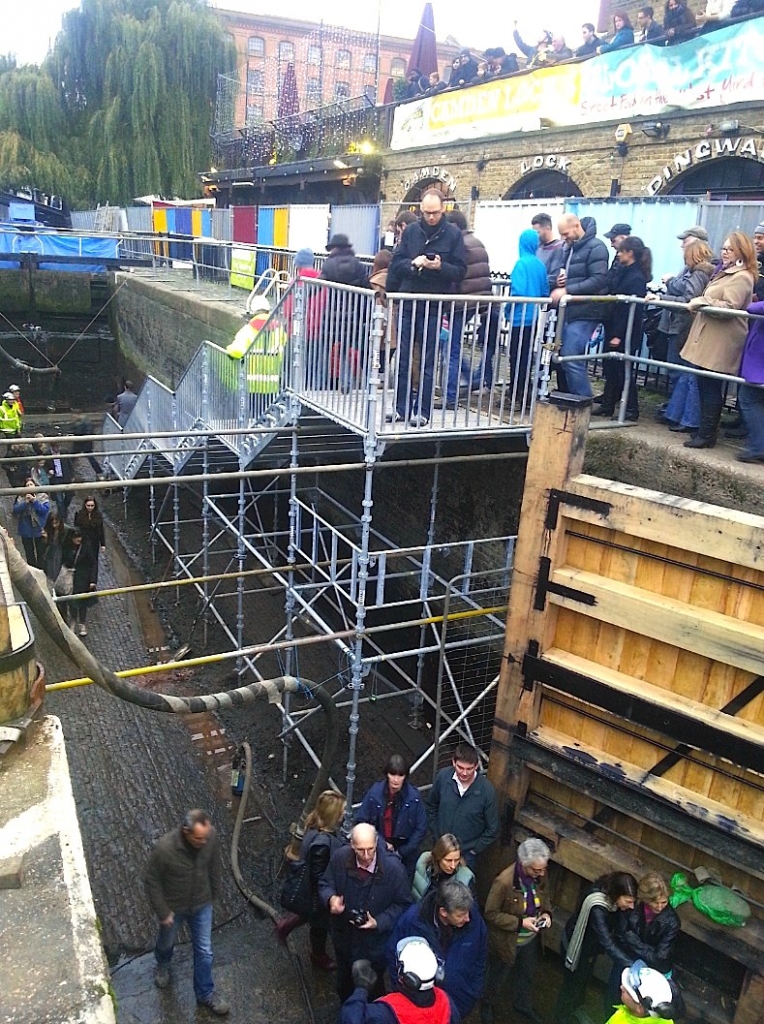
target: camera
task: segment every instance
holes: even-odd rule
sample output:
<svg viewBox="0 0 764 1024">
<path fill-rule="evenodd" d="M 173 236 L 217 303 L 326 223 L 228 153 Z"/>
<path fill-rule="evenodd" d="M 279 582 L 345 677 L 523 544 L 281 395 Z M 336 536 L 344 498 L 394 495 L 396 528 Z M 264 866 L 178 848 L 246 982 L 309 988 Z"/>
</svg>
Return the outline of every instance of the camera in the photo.
<svg viewBox="0 0 764 1024">
<path fill-rule="evenodd" d="M 368 912 L 365 910 L 354 909 L 347 912 L 348 923 L 355 927 L 360 927 L 367 923 L 368 917 Z"/>
<path fill-rule="evenodd" d="M 535 919 L 536 926 L 538 929 L 545 928 L 549 927 L 550 925 L 549 919 L 545 917 L 540 917 Z"/>
</svg>

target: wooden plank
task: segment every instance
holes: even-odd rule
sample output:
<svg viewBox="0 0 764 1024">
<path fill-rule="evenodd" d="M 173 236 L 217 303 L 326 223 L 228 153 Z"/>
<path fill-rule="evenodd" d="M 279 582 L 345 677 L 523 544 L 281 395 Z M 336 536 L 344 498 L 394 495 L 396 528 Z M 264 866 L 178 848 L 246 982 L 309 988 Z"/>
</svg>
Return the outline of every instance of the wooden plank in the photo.
<svg viewBox="0 0 764 1024">
<path fill-rule="evenodd" d="M 764 670 L 764 627 L 737 621 L 719 613 L 693 607 L 661 595 L 653 595 L 617 581 L 604 579 L 579 570 L 562 568 L 552 572 L 551 581 L 554 585 L 570 588 L 594 600 L 591 604 L 555 593 L 548 593 L 549 602 L 578 612 L 582 615 L 605 621 L 655 639 L 686 649 L 724 664 L 730 664 L 759 676 Z"/>
<path fill-rule="evenodd" d="M 553 608 L 536 608 L 536 592 L 542 558 L 549 558 L 553 566 L 566 542 L 565 532 L 546 520 L 551 489 L 565 487 L 568 480 L 582 470 L 592 400 L 553 395 L 551 399 L 537 403 L 530 445 L 518 536 L 515 548 L 505 642 L 498 688 L 488 774 L 497 790 L 501 817 L 506 824 L 502 842 L 507 842 L 506 828 L 516 808 L 524 802 L 530 776 L 528 772 L 509 770 L 514 763 L 509 753 L 513 735 L 520 728 L 533 729 L 538 721 L 542 687 L 525 688 L 521 663 L 531 643 L 546 649 L 554 632 L 556 613 Z M 485 860 L 486 873 L 491 867 L 491 857 L 501 859 L 501 849 Z"/>
<path fill-rule="evenodd" d="M 764 745 L 764 727 L 740 720 L 707 705 L 672 692 L 640 679 L 609 668 L 574 654 L 552 647 L 543 655 L 543 660 L 576 673 L 596 679 L 619 693 L 638 696 L 659 708 L 664 708 L 669 711 L 679 710 L 695 721 L 702 721 L 730 735 L 745 740 L 757 740 Z M 764 817 L 764 799 L 761 806 Z"/>
<path fill-rule="evenodd" d="M 737 835 L 753 843 L 764 844 L 764 823 L 732 812 L 726 803 L 711 800 L 665 779 L 653 776 L 645 772 L 643 768 L 621 759 L 616 761 L 604 758 L 601 750 L 578 741 L 572 744 L 569 737 L 539 726 L 529 738 L 546 749 L 570 760 L 577 761 L 591 770 L 609 778 L 652 793 L 667 801 L 688 815 L 712 824 L 728 833 Z M 764 872 L 764 860 L 760 869 Z"/>
<path fill-rule="evenodd" d="M 764 977 L 759 973 L 755 974 L 749 973 L 744 980 L 743 986 L 737 1002 L 734 1018 L 734 1024 L 764 1024 Z"/>
<path fill-rule="evenodd" d="M 612 528 L 626 534 L 664 543 L 675 537 L 681 537 L 681 548 L 703 555 L 712 552 L 720 560 L 764 571 L 764 518 L 740 511 L 582 474 L 569 481 L 566 491 L 609 504 L 610 508 L 606 516 L 592 510 L 568 504 L 561 505 L 561 511 L 565 518 Z"/>
</svg>

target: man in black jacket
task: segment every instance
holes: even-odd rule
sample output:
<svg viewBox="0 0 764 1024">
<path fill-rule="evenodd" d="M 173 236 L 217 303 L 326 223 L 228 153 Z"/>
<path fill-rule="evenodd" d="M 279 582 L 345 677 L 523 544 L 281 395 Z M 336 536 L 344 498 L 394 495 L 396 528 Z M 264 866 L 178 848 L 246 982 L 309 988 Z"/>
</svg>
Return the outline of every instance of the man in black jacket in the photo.
<svg viewBox="0 0 764 1024">
<path fill-rule="evenodd" d="M 331 933 L 337 964 L 337 988 L 340 1000 L 344 1002 L 353 992 L 352 967 L 354 960 L 368 959 L 379 976 L 379 985 L 373 996 L 382 995 L 384 991 L 381 981 L 385 968 L 385 945 L 395 922 L 411 901 L 409 880 L 400 858 L 388 850 L 372 824 L 360 823 L 353 828 L 350 835 L 350 846 L 345 846 L 333 852 L 328 866 L 319 882 L 319 900 L 329 909 Z"/>
<path fill-rule="evenodd" d="M 567 214 L 559 221 L 559 232 L 566 244 L 564 264 L 558 275 L 557 286 L 551 293 L 551 299 L 556 305 L 564 295 L 593 296 L 607 294 L 608 280 L 608 253 L 605 244 L 596 237 L 597 225 L 593 218 L 585 217 L 581 221 L 575 214 Z M 583 355 L 602 318 L 602 311 L 598 303 L 569 303 L 565 309 L 562 342 L 559 352 L 561 356 Z M 586 361 L 580 361 L 557 365 L 558 390 L 591 398 L 592 392 Z"/>
<path fill-rule="evenodd" d="M 184 921 L 188 924 L 192 937 L 194 966 L 193 976 L 194 990 L 198 1005 L 218 1016 L 226 1016 L 230 1005 L 216 994 L 212 974 L 211 932 L 214 900 L 219 895 L 221 873 L 219 845 L 216 832 L 204 810 L 195 809 L 188 812 L 180 826 L 163 836 L 152 850 L 145 875 L 146 892 L 160 923 L 154 952 L 157 963 L 155 982 L 158 988 L 166 988 L 170 982 L 170 964 L 178 931 Z"/>
<path fill-rule="evenodd" d="M 466 255 L 461 231 L 446 220 L 444 197 L 435 188 L 425 192 L 420 204 L 421 218 L 406 228 L 392 258 L 387 279 L 387 292 L 429 293 L 435 295 L 454 292 L 466 273 L 467 266 Z M 401 311 L 395 412 L 388 415 L 389 422 L 403 422 L 408 419 L 413 426 L 425 426 L 431 415 L 435 364 L 442 318 L 446 310 L 442 301 L 401 301 Z M 420 345 L 420 385 L 415 393 L 410 377 L 412 348 Z"/>
</svg>

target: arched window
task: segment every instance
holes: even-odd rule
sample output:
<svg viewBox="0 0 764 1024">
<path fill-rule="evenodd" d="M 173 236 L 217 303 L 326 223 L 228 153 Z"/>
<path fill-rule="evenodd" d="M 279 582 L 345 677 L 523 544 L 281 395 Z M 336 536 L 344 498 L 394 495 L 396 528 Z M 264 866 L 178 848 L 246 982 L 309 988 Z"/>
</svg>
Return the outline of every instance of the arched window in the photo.
<svg viewBox="0 0 764 1024">
<path fill-rule="evenodd" d="M 248 56 L 254 56 L 261 57 L 265 55 L 265 41 L 262 37 L 250 36 L 248 39 Z"/>
<path fill-rule="evenodd" d="M 339 69 L 350 69 L 351 65 L 351 54 L 350 50 L 345 49 L 341 49 L 336 52 L 335 66 Z"/>
<path fill-rule="evenodd" d="M 278 58 L 280 63 L 294 63 L 295 57 L 295 48 L 293 43 L 289 41 L 283 41 L 279 43 L 278 50 Z"/>
<path fill-rule="evenodd" d="M 368 52 L 364 54 L 363 67 L 364 72 L 370 74 L 375 74 L 377 70 L 377 54 Z"/>
<path fill-rule="evenodd" d="M 391 65 L 391 69 L 390 73 L 393 78 L 400 78 L 405 77 L 406 67 L 406 61 L 401 58 L 393 58 Z"/>
</svg>

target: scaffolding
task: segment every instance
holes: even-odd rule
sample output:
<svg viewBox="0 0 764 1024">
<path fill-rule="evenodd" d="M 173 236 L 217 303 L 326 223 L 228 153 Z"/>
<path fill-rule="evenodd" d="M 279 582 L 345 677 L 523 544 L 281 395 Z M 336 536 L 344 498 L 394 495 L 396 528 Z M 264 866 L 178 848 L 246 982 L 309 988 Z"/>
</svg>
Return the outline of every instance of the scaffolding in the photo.
<svg viewBox="0 0 764 1024">
<path fill-rule="evenodd" d="M 479 309 L 445 296 L 420 300 L 437 323 L 453 323 L 458 312 L 469 325 L 458 340 L 440 328 L 436 366 L 442 366 L 444 394 L 452 344 L 482 377 L 474 395 L 462 409 L 441 409 L 426 426 L 394 421 L 394 402 L 421 385 L 411 376 L 400 382 L 391 365 L 402 312 L 388 316 L 368 291 L 305 279 L 295 282 L 269 317 L 248 353 L 236 361 L 210 342 L 202 346 L 174 393 L 149 377 L 124 428 L 107 418 L 109 473 L 125 482 L 125 501 L 131 480 L 147 486 L 154 558 L 167 557 L 170 576 L 195 582 L 206 643 L 208 622 L 214 621 L 237 652 L 256 642 L 262 649 L 237 658 L 240 677 L 265 678 L 267 653 L 276 650 L 281 670 L 299 677 L 300 637 L 310 632 L 336 649 L 339 706 L 350 709 L 345 787 L 349 808 L 356 796 L 357 743 L 362 706 L 374 701 L 400 700 L 411 729 L 432 728 L 432 740 L 415 760 L 422 782 L 438 771 L 444 743 L 464 737 L 487 758 L 514 548 L 514 535 L 439 539 L 442 467 L 466 461 L 524 459 L 535 397 L 545 306 L 534 307 L 534 328 L 526 381 L 510 380 L 505 339 L 479 344 L 480 326 L 491 322 L 490 298 Z M 373 522 L 375 484 L 382 473 L 422 466 L 431 474 L 428 518 L 415 545 L 387 535 Z M 284 622 L 264 645 L 246 614 L 252 564 L 267 573 L 268 582 L 284 594 Z M 319 763 L 302 727 L 315 710 L 293 710 L 287 695 L 281 708 L 285 774 L 293 738 Z M 333 473 L 360 473 L 360 509 L 331 492 Z M 463 454 L 458 445 L 473 437 L 484 439 L 518 437 L 520 441 L 482 454 Z M 274 371 L 278 382 L 262 382 Z"/>
</svg>

